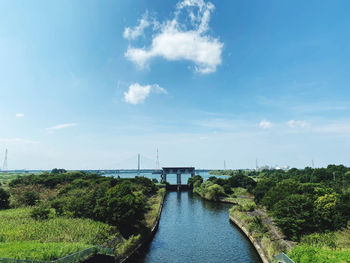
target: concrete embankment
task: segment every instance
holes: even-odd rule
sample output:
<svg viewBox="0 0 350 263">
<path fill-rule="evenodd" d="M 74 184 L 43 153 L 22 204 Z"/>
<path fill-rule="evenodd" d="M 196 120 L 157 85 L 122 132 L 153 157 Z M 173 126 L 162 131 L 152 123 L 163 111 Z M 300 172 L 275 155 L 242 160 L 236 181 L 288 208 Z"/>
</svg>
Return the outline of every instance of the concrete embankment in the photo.
<svg viewBox="0 0 350 263">
<path fill-rule="evenodd" d="M 271 262 L 268 257 L 267 254 L 258 241 L 249 233 L 248 229 L 245 225 L 244 223 L 243 223 L 237 218 L 231 215 L 229 217 L 231 222 L 233 222 L 236 226 L 240 228 L 242 232 L 246 235 L 254 246 L 260 257 L 263 262 L 264 263 L 269 263 Z"/>
</svg>

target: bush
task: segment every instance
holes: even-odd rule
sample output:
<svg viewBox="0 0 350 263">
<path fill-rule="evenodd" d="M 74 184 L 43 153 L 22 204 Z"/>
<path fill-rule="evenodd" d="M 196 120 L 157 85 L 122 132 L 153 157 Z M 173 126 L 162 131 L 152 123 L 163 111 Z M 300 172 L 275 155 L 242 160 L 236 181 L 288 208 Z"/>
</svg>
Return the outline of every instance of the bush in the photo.
<svg viewBox="0 0 350 263">
<path fill-rule="evenodd" d="M 29 206 L 33 206 L 38 202 L 40 198 L 38 193 L 33 191 L 28 191 L 24 193 L 23 198 L 24 204 L 28 205 Z"/>
<path fill-rule="evenodd" d="M 45 206 L 41 206 L 33 208 L 30 214 L 31 217 L 36 220 L 44 220 L 49 218 L 50 214 L 50 208 Z"/>
<path fill-rule="evenodd" d="M 5 209 L 9 208 L 9 200 L 10 194 L 6 191 L 4 189 L 0 188 L 0 209 Z"/>
</svg>

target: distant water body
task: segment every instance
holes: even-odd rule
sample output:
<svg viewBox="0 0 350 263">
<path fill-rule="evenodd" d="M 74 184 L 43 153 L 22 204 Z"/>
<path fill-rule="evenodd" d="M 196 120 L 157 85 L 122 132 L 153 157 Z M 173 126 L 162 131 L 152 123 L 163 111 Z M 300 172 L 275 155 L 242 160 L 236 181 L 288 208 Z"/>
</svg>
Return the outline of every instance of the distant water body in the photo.
<svg viewBox="0 0 350 263">
<path fill-rule="evenodd" d="M 131 172 L 125 173 L 122 172 L 118 173 L 104 174 L 104 176 L 111 176 L 116 177 L 120 176 L 122 178 L 132 178 L 136 176 L 143 176 L 152 179 L 154 178 L 160 181 L 160 174 L 155 174 L 149 173 L 151 172 L 137 174 L 136 172 Z M 167 177 L 167 181 L 171 184 L 176 184 L 176 174 L 168 174 Z M 201 175 L 204 179 L 204 180 L 208 179 L 208 178 L 213 175 L 210 175 L 209 172 L 197 172 L 195 173 Z M 190 174 L 183 174 L 181 178 L 182 183 L 187 183 L 188 179 L 189 177 L 190 179 Z M 221 177 L 226 178 L 226 176 L 218 176 L 216 177 Z"/>
</svg>

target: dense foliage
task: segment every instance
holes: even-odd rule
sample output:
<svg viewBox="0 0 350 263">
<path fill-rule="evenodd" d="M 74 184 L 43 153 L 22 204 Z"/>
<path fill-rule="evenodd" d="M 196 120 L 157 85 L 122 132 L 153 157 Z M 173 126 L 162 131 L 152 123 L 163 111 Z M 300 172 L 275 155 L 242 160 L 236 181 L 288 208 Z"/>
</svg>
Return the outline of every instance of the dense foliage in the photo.
<svg viewBox="0 0 350 263">
<path fill-rule="evenodd" d="M 9 183 L 15 205 L 33 206 L 40 204 L 40 206 L 33 209 L 31 214 L 33 218 L 40 219 L 48 219 L 51 208 L 59 216 L 66 216 L 76 218 L 88 218 L 110 224 L 117 227 L 125 237 L 133 234 L 137 234 L 143 231 L 148 231 L 145 228 L 144 215 L 146 211 L 146 202 L 147 198 L 157 193 L 157 188 L 155 184 L 152 180 L 142 177 L 138 177 L 125 179 L 109 177 L 104 177 L 94 174 L 79 172 L 68 172 L 63 169 L 55 169 L 50 173 L 34 174 L 17 178 Z"/>
<path fill-rule="evenodd" d="M 225 179 L 212 176 L 207 180 L 203 182 L 203 178 L 197 174 L 195 177 L 189 179 L 189 184 L 193 186 L 193 191 L 201 196 L 206 199 L 216 201 L 222 198 L 233 194 L 232 188 L 240 187 L 248 189 L 249 192 L 255 187 L 256 183 L 253 179 L 241 173 L 232 175 Z"/>
<path fill-rule="evenodd" d="M 266 170 L 260 173 L 260 179 L 253 191 L 257 204 L 264 206 L 269 210 L 274 217 L 277 224 L 288 238 L 297 241 L 304 235 L 316 232 L 323 232 L 329 230 L 333 231 L 345 227 L 350 217 L 350 169 L 343 166 L 330 165 L 326 168 L 313 169 L 308 167 L 304 169 L 300 170 L 294 168 L 287 171 Z"/>
<path fill-rule="evenodd" d="M 9 200 L 10 194 L 2 188 L 0 188 L 0 210 L 3 209 L 5 209 L 9 207 Z"/>
</svg>

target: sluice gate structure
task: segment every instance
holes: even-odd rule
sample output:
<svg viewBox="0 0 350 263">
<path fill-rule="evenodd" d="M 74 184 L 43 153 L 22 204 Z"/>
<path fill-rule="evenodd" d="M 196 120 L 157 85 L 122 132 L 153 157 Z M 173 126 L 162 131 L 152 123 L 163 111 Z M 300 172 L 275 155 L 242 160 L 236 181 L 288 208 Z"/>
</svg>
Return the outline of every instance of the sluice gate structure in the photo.
<svg viewBox="0 0 350 263">
<path fill-rule="evenodd" d="M 167 175 L 170 174 L 176 174 L 177 177 L 176 184 L 167 184 L 167 189 L 170 190 L 176 190 L 180 191 L 181 190 L 185 190 L 190 189 L 190 186 L 187 184 L 182 184 L 181 181 L 181 176 L 184 174 L 190 174 L 192 178 L 193 177 L 195 176 L 195 168 L 193 167 L 162 167 L 161 179 L 161 183 L 167 183 Z"/>
</svg>

